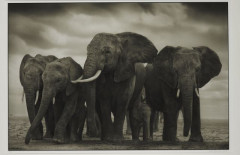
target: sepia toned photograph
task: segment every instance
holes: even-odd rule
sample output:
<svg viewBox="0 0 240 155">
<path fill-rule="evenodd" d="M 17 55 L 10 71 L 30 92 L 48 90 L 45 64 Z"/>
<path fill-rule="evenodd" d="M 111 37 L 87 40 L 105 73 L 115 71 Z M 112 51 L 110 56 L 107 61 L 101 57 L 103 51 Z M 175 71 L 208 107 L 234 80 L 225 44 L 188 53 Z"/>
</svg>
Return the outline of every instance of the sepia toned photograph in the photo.
<svg viewBox="0 0 240 155">
<path fill-rule="evenodd" d="M 90 151 L 117 150 L 229 150 L 229 17 L 228 2 L 100 2 L 88 2 L 62 3 L 7 3 L 8 19 L 8 151 Z"/>
</svg>

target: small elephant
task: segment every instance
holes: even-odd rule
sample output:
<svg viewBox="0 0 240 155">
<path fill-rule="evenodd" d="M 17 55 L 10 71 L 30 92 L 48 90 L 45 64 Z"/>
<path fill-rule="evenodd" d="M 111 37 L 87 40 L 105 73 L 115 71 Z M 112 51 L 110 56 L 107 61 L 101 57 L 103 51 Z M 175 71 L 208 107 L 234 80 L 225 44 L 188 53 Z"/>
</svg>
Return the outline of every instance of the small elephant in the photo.
<svg viewBox="0 0 240 155">
<path fill-rule="evenodd" d="M 81 66 L 75 62 L 72 58 L 68 57 L 65 58 L 59 59 L 55 61 L 48 64 L 47 65 L 42 75 L 43 85 L 43 93 L 40 107 L 36 117 L 34 119 L 31 126 L 28 131 L 25 140 L 25 142 L 27 145 L 32 137 L 32 134 L 36 129 L 42 119 L 48 108 L 52 103 L 53 98 L 55 98 L 54 106 L 55 129 L 54 134 L 53 141 L 59 143 L 65 143 L 70 133 L 70 141 L 78 141 L 82 133 L 77 133 L 78 130 L 82 131 L 85 119 L 86 113 L 86 109 L 84 105 L 85 101 L 84 92 L 82 85 L 71 84 L 71 80 L 75 80 L 82 75 L 83 71 Z"/>
<path fill-rule="evenodd" d="M 150 123 L 151 109 L 147 103 L 146 102 L 145 90 L 143 87 L 141 94 L 137 100 L 133 104 L 132 117 L 131 126 L 133 138 L 133 140 L 139 140 L 139 134 L 142 127 L 143 127 L 143 140 L 146 141 L 152 140 L 150 137 Z"/>
<path fill-rule="evenodd" d="M 158 132 L 159 130 L 159 125 L 158 122 L 159 124 L 159 120 L 160 118 L 160 123 L 162 123 L 164 118 L 163 117 L 163 113 L 162 113 L 158 111 L 157 112 L 156 110 L 155 115 L 153 122 L 153 132 Z M 126 134 L 131 134 L 132 133 L 131 130 L 129 117 L 129 113 L 127 113 L 126 116 L 126 123 L 127 125 Z"/>
<path fill-rule="evenodd" d="M 28 115 L 31 125 L 38 111 L 41 102 L 43 85 L 42 79 L 41 77 L 46 65 L 47 64 L 57 59 L 56 57 L 51 55 L 47 56 L 43 56 L 39 54 L 34 57 L 33 57 L 28 54 L 26 54 L 23 58 L 21 62 L 19 73 L 20 75 L 20 82 L 23 87 L 25 95 L 26 102 Z M 53 137 L 54 129 L 54 124 L 53 107 L 49 106 L 47 114 L 45 115 L 46 131 L 45 138 L 51 138 Z M 41 122 L 40 121 L 39 125 L 33 134 L 33 139 L 36 140 L 41 140 L 43 137 L 43 126 Z M 36 104 L 35 106 L 35 102 L 36 100 Z"/>
<path fill-rule="evenodd" d="M 143 84 L 137 85 L 136 81 L 142 77 L 136 76 L 135 68 L 138 67 L 145 69 L 143 65 L 134 65 L 139 62 L 143 63 L 148 62 L 152 62 L 155 55 L 157 55 L 157 50 L 151 41 L 150 41 L 145 37 L 139 34 L 128 32 L 115 34 L 103 33 L 96 34 L 90 43 L 87 48 L 87 58 L 85 63 L 83 76 L 74 82 L 87 82 L 88 84 L 87 96 L 88 118 L 92 126 L 89 132 L 94 131 L 96 127 L 95 118 L 95 111 L 96 109 L 100 118 L 102 130 L 101 139 L 108 141 L 121 141 L 123 138 L 123 125 L 127 109 L 131 99 L 136 98 L 133 94 L 137 96 L 140 94 Z M 111 111 L 114 116 L 114 122 L 112 122 L 111 115 Z"/>
<path fill-rule="evenodd" d="M 163 141 L 176 141 L 177 123 L 178 114 L 180 109 L 184 110 L 183 111 L 184 123 L 183 135 L 187 137 L 191 128 L 191 135 L 189 141 L 195 141 L 202 142 L 203 140 L 201 133 L 200 108 L 199 92 L 199 88 L 203 87 L 207 83 L 214 77 L 220 73 L 222 65 L 218 56 L 214 51 L 207 47 L 202 46 L 191 49 L 186 48 L 182 47 L 177 47 L 166 46 L 159 53 L 152 64 L 148 64 L 146 68 L 147 74 L 145 85 L 147 102 L 151 108 L 158 111 L 162 111 L 164 115 Z M 154 116 L 152 114 L 151 119 L 151 125 L 153 121 Z M 151 137 L 152 135 L 152 125 L 151 126 Z"/>
</svg>

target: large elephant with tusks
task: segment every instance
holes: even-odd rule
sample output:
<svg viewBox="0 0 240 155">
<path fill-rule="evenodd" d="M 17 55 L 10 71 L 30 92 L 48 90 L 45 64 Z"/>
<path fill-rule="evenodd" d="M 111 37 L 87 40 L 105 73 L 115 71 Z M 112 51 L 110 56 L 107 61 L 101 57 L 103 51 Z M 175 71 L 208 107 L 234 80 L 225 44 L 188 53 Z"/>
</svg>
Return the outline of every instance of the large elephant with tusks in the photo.
<svg viewBox="0 0 240 155">
<path fill-rule="evenodd" d="M 159 53 L 152 64 L 147 64 L 146 69 L 147 75 L 145 84 L 146 92 L 146 98 L 148 103 L 152 109 L 152 114 L 156 111 L 160 111 L 164 113 L 163 141 L 176 141 L 177 127 L 177 121 L 179 110 L 182 109 L 184 120 L 183 136 L 188 136 L 191 130 L 191 134 L 189 141 L 203 142 L 203 138 L 201 132 L 200 107 L 200 100 L 199 89 L 206 85 L 209 81 L 220 73 L 222 66 L 221 62 L 216 52 L 205 46 L 201 46 L 192 48 L 165 46 Z M 151 115 L 151 123 L 153 125 L 154 115 Z M 151 136 L 152 134 L 153 128 L 151 128 Z"/>
<path fill-rule="evenodd" d="M 85 63 L 83 76 L 74 82 L 87 82 L 87 97 L 88 121 L 92 128 L 89 127 L 89 132 L 94 132 L 96 127 L 94 119 L 95 117 L 95 108 L 100 118 L 102 128 L 101 139 L 108 141 L 121 141 L 123 138 L 123 124 L 127 109 L 131 98 L 138 98 L 132 95 L 140 95 L 142 87 L 136 85 L 139 78 L 136 75 L 135 69 L 140 66 L 134 65 L 139 62 L 143 63 L 152 62 L 154 57 L 157 55 L 157 50 L 151 41 L 150 41 L 145 37 L 139 34 L 128 32 L 115 34 L 103 33 L 96 34 L 90 43 L 87 48 L 87 58 Z M 111 115 L 111 111 L 114 116 L 114 120 L 112 123 Z M 135 90 L 136 86 L 139 90 Z M 133 93 L 138 91 L 139 93 Z"/>
</svg>

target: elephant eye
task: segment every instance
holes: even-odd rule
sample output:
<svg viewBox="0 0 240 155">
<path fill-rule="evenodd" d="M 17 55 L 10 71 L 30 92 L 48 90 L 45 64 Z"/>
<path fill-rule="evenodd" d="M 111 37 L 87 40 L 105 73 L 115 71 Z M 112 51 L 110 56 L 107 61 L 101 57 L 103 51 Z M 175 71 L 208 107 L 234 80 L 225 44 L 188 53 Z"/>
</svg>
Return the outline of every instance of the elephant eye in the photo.
<svg viewBox="0 0 240 155">
<path fill-rule="evenodd" d="M 57 80 L 55 81 L 60 82 L 61 80 L 61 78 L 57 78 Z"/>
<path fill-rule="evenodd" d="M 108 50 L 103 52 L 106 54 L 108 54 L 112 53 Z"/>
<path fill-rule="evenodd" d="M 200 69 L 202 68 L 198 67 L 196 68 L 196 72 L 200 71 Z"/>
</svg>

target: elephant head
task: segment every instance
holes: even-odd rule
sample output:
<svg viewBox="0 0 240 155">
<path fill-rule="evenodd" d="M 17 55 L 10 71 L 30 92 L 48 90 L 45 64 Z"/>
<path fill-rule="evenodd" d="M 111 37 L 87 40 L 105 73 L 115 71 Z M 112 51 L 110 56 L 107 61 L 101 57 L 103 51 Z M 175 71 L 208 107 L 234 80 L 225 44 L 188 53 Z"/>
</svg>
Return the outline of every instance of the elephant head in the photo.
<svg viewBox="0 0 240 155">
<path fill-rule="evenodd" d="M 61 97 L 66 96 L 66 98 L 71 96 L 78 88 L 78 86 L 71 83 L 72 80 L 76 80 L 79 76 L 81 76 L 83 71 L 82 70 L 81 66 L 75 62 L 72 58 L 68 57 L 60 59 L 59 59 L 46 65 L 46 67 L 42 75 L 43 84 L 43 88 L 41 104 L 38 112 L 32 123 L 32 124 L 28 131 L 25 141 L 26 144 L 28 144 L 31 138 L 32 134 L 41 121 L 47 111 L 49 104 L 51 104 L 53 100 L 58 93 L 61 93 Z"/>
<path fill-rule="evenodd" d="M 177 98 L 181 97 L 183 105 L 184 127 L 184 136 L 188 136 L 189 131 L 191 127 L 192 120 L 193 102 L 193 98 L 194 92 L 198 98 L 199 96 L 199 88 L 203 87 L 212 78 L 219 74 L 222 66 L 220 60 L 218 56 L 214 51 L 207 47 L 202 46 L 193 48 L 194 49 L 189 49 L 181 47 L 173 47 L 167 46 L 163 48 L 157 56 L 153 63 L 153 68 L 155 73 L 158 78 L 166 83 L 171 88 L 176 90 L 176 96 Z"/>
<path fill-rule="evenodd" d="M 135 73 L 134 64 L 138 62 L 149 62 L 153 61 L 154 56 L 157 54 L 157 50 L 151 41 L 150 41 L 145 37 L 141 35 L 135 33 L 127 32 L 116 34 L 102 33 L 96 34 L 90 43 L 87 48 L 87 57 L 86 61 L 84 65 L 84 72 L 82 77 L 75 81 L 73 81 L 74 83 L 81 82 L 89 82 L 93 81 L 98 78 L 98 77 L 102 72 L 104 73 L 109 72 L 113 73 L 114 79 L 113 77 L 114 82 L 118 83 L 125 80 L 131 78 Z M 95 82 L 89 83 L 87 99 L 88 113 L 88 120 L 94 120 L 95 116 L 94 117 L 95 105 Z M 92 121 L 91 124 L 95 124 Z"/>
<path fill-rule="evenodd" d="M 33 57 L 28 54 L 26 54 L 23 58 L 21 63 L 19 72 L 20 76 L 20 81 L 22 86 L 23 86 L 25 94 L 26 94 L 26 101 L 29 119 L 31 123 L 32 122 L 35 116 L 35 102 L 37 94 L 36 92 L 37 92 L 42 89 L 43 85 L 41 77 L 47 63 L 51 62 L 57 59 L 56 57 L 51 55 L 47 56 L 37 55 L 34 57 Z"/>
</svg>

